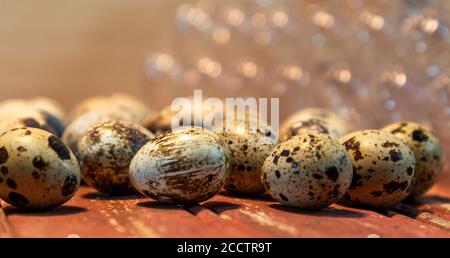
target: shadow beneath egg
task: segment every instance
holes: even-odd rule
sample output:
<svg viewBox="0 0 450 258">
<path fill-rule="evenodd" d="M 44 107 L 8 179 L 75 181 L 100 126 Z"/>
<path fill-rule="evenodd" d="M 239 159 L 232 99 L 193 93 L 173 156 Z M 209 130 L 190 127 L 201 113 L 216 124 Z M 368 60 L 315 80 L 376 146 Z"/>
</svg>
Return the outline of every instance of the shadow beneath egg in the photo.
<svg viewBox="0 0 450 258">
<path fill-rule="evenodd" d="M 206 210 L 206 208 L 197 203 L 198 204 L 194 204 L 180 205 L 181 209 L 182 208 L 186 211 L 195 216 L 196 216 L 201 212 L 205 210 Z"/>
<path fill-rule="evenodd" d="M 227 197 L 238 199 L 245 199 L 252 200 L 269 202 L 273 202 L 275 200 L 267 193 L 266 193 L 258 195 L 238 194 L 232 193 L 225 191 L 221 192 L 218 194 Z"/>
<path fill-rule="evenodd" d="M 13 215 L 29 216 L 38 217 L 42 217 L 63 216 L 72 215 L 82 213 L 88 211 L 88 209 L 82 207 L 67 205 L 63 205 L 65 206 L 60 206 L 55 208 L 44 210 L 25 210 L 17 208 L 12 206 L 8 206 L 3 208 L 4 211 L 6 216 Z"/>
<path fill-rule="evenodd" d="M 126 195 L 111 195 L 106 193 L 96 192 L 90 192 L 92 193 L 87 193 L 83 195 L 82 194 L 82 198 L 93 200 L 131 200 L 142 199 L 146 197 L 137 193 Z"/>
<path fill-rule="evenodd" d="M 353 203 L 348 200 L 344 199 L 341 199 L 341 200 L 337 202 L 337 204 L 343 207 L 344 207 L 352 209 L 357 209 L 374 212 L 387 217 L 391 217 L 395 215 L 395 212 L 388 208 L 382 208 L 372 207 L 372 206 L 359 203 Z"/>
<path fill-rule="evenodd" d="M 322 210 L 307 210 L 293 207 L 282 204 L 270 204 L 269 207 L 280 211 L 294 213 L 304 215 L 314 216 L 321 217 L 332 217 L 339 218 L 337 217 L 346 218 L 357 218 L 366 217 L 367 215 L 359 212 L 347 210 L 338 209 L 330 207 L 321 209 Z"/>
<path fill-rule="evenodd" d="M 426 196 L 422 196 L 415 198 L 409 198 L 403 201 L 403 203 L 414 206 L 426 204 L 450 204 L 450 198 L 441 196 L 433 195 L 430 195 Z"/>
<path fill-rule="evenodd" d="M 145 201 L 136 204 L 137 206 L 145 208 L 157 209 L 166 210 L 178 210 L 182 209 L 182 208 L 174 204 L 161 202 L 155 201 Z"/>
<path fill-rule="evenodd" d="M 235 210 L 241 208 L 241 205 L 227 202 L 217 201 L 210 201 L 208 202 L 202 203 L 202 206 L 212 211 L 217 214 L 220 214 L 226 211 L 233 210 Z"/>
<path fill-rule="evenodd" d="M 193 215 L 196 216 L 200 213 L 207 210 L 214 212 L 216 214 L 221 214 L 221 213 L 229 210 L 238 209 L 241 207 L 240 205 L 226 202 L 216 201 L 211 201 L 198 204 L 197 203 L 184 205 L 180 204 L 169 203 L 156 201 L 147 201 L 141 202 L 135 205 L 145 208 L 155 209 L 168 210 L 184 210 Z"/>
<path fill-rule="evenodd" d="M 379 214 L 390 218 L 396 215 L 401 214 L 413 218 L 415 218 L 423 212 L 426 211 L 426 206 L 422 208 L 422 205 L 446 205 L 450 204 L 450 198 L 446 197 L 433 195 L 427 196 L 422 196 L 414 198 L 408 198 L 397 204 L 390 207 L 386 207 L 384 208 L 380 207 L 378 208 L 367 205 L 354 203 L 349 202 L 344 199 L 339 201 L 338 204 L 344 207 L 359 209 L 363 209 L 369 211 L 374 212 Z"/>
</svg>

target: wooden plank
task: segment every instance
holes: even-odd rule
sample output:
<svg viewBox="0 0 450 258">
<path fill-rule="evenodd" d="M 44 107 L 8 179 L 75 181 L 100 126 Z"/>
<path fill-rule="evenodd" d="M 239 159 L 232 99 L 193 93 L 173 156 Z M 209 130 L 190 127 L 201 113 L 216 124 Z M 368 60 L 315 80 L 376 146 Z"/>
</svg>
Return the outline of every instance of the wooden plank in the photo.
<svg viewBox="0 0 450 258">
<path fill-rule="evenodd" d="M 163 204 L 138 196 L 117 197 L 109 198 L 87 187 L 82 187 L 77 195 L 65 205 L 52 211 L 36 213 L 24 213 L 8 205 L 5 210 L 16 236 L 23 237 L 71 237 L 75 236 L 84 237 L 249 237 L 257 235 L 263 236 L 264 232 L 256 228 L 251 229 L 238 222 L 230 222 L 225 216 L 220 216 L 208 209 L 198 205 L 184 209 L 175 205 Z M 267 237 L 271 235 L 264 233 Z"/>
<path fill-rule="evenodd" d="M 224 195 L 219 195 L 199 205 L 183 208 L 173 205 L 163 204 L 138 196 L 109 198 L 86 187 L 82 187 L 76 197 L 64 206 L 49 212 L 35 213 L 25 213 L 9 206 L 4 208 L 14 236 L 23 237 L 161 237 L 367 237 L 371 236 L 388 237 L 450 237 L 450 233 L 438 225 L 442 220 L 441 216 L 420 217 L 416 220 L 396 212 L 381 213 L 373 211 L 335 205 L 321 211 L 301 211 L 281 205 L 268 198 L 252 199 L 237 198 Z M 437 223 L 430 223 L 425 220 L 431 220 Z M 5 236 L 12 236 L 11 232 Z"/>
<path fill-rule="evenodd" d="M 436 185 L 425 195 L 414 200 L 410 200 L 396 206 L 394 210 L 421 222 L 439 227 L 446 230 L 450 231 L 450 165 L 447 161 L 440 179 Z M 447 160 L 449 160 L 449 153 L 447 153 Z"/>
<path fill-rule="evenodd" d="M 442 210 L 438 208 L 432 207 L 427 209 L 423 207 L 418 208 L 403 203 L 397 205 L 394 210 L 409 217 L 421 222 L 441 228 L 450 232 L 450 222 L 449 217 L 448 210 Z M 425 205 L 426 208 L 429 205 Z"/>
<path fill-rule="evenodd" d="M 238 212 L 246 208 L 235 199 L 225 200 L 221 199 L 220 195 L 219 195 L 206 202 L 202 203 L 201 207 L 198 211 L 200 215 L 210 217 L 214 216 L 219 218 L 223 221 L 218 233 L 216 236 L 222 237 L 222 231 L 227 231 L 230 237 L 286 237 L 286 234 L 282 228 L 268 228 L 252 220 L 246 216 L 242 216 L 238 218 L 232 217 L 228 213 Z"/>
<path fill-rule="evenodd" d="M 267 227 L 268 229 L 275 228 L 283 230 L 286 237 L 365 237 L 373 236 L 390 237 L 450 237 L 450 233 L 446 231 L 433 226 L 425 225 L 408 217 L 397 214 L 389 217 L 374 211 L 345 207 L 338 205 L 332 205 L 330 208 L 319 211 L 302 211 L 285 206 L 270 200 L 256 200 L 237 199 L 245 209 L 225 211 L 224 213 L 235 220 L 240 220 L 245 215 L 255 222 Z M 229 201 L 234 197 L 222 196 L 214 199 Z"/>
<path fill-rule="evenodd" d="M 124 237 L 133 236 L 125 230 L 121 231 L 120 225 L 116 225 L 113 220 L 109 220 L 109 215 L 115 212 L 108 201 L 102 202 L 101 206 L 94 200 L 83 200 L 79 197 L 83 194 L 85 189 L 80 189 L 80 193 L 76 196 L 65 205 L 50 211 L 35 213 L 29 213 L 20 211 L 10 206 L 4 208 L 15 237 L 112 237 Z"/>
<path fill-rule="evenodd" d="M 6 213 L 14 231 L 20 237 L 65 237 L 69 236 L 90 237 L 156 237 L 165 236 L 164 231 L 177 232 L 174 223 L 176 218 L 180 223 L 186 220 L 192 224 L 193 219 L 191 214 L 180 208 L 168 205 L 148 203 L 140 196 L 130 196 L 110 198 L 87 187 L 81 187 L 77 195 L 64 206 L 47 212 L 35 213 L 25 213 L 9 206 L 5 208 Z M 146 218 L 145 223 L 140 219 Z M 179 227 L 181 231 L 184 228 Z"/>
<path fill-rule="evenodd" d="M 447 182 L 441 182 L 438 184 L 425 195 L 415 200 L 409 201 L 398 205 L 393 209 L 408 216 L 419 221 L 429 224 L 434 225 L 443 229 L 450 231 L 450 196 Z"/>
<path fill-rule="evenodd" d="M 0 201 L 0 238 L 11 237 L 12 237 L 12 235 L 9 224 L 5 215 L 2 205 L 2 201 Z"/>
<path fill-rule="evenodd" d="M 450 188 L 448 165 L 446 171 L 438 184 L 425 196 L 414 201 L 401 204 L 390 210 L 380 211 L 334 205 L 320 211 L 302 211 L 282 205 L 267 196 L 252 198 L 237 197 L 222 193 L 209 200 L 198 205 L 183 207 L 167 204 L 162 204 L 143 196 L 135 195 L 120 197 L 109 197 L 85 186 L 81 187 L 76 196 L 65 205 L 51 211 L 35 213 L 22 212 L 4 203 L 0 211 L 0 237 L 169 237 L 450 237 Z"/>
</svg>

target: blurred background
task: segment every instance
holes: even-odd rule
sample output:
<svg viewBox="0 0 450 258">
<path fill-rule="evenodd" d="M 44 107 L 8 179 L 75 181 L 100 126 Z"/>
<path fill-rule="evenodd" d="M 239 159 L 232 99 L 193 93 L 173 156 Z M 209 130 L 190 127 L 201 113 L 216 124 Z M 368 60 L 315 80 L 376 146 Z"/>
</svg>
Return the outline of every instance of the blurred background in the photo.
<svg viewBox="0 0 450 258">
<path fill-rule="evenodd" d="M 281 119 L 303 107 L 318 106 L 332 109 L 358 127 L 375 128 L 392 121 L 412 120 L 432 126 L 442 136 L 447 137 L 450 126 L 450 1 L 428 0 L 365 1 L 361 0 L 322 1 L 302 0 L 219 0 L 215 1 L 201 0 L 192 1 L 166 0 L 82 0 L 72 1 L 42 0 L 38 1 L 0 0 L 0 99 L 41 95 L 52 97 L 69 107 L 86 97 L 120 91 L 140 97 L 153 107 L 158 108 L 168 104 L 176 96 L 190 95 L 196 87 L 203 89 L 206 95 L 224 97 L 250 96 L 255 97 L 280 97 Z"/>
<path fill-rule="evenodd" d="M 38 1 L 26 0 L 0 0 L 0 99 L 43 95 L 55 98 L 68 107 L 89 96 L 117 91 L 121 91 L 133 94 L 154 94 L 144 90 L 145 79 L 143 71 L 143 66 L 146 56 L 153 51 L 164 51 L 172 49 L 174 12 L 181 1 L 151 0 L 79 0 L 75 1 L 47 0 Z"/>
</svg>

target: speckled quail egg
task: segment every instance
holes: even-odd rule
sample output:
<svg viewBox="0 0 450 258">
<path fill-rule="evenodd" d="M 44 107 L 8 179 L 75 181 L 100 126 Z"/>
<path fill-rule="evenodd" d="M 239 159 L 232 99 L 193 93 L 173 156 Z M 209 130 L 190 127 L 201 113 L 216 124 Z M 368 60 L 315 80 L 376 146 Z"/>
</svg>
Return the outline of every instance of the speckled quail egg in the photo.
<svg viewBox="0 0 450 258">
<path fill-rule="evenodd" d="M 158 135 L 162 133 L 171 129 L 171 125 L 172 119 L 176 112 L 172 111 L 170 106 L 167 106 L 159 111 L 148 114 L 146 118 L 145 118 L 143 122 L 143 126 L 156 135 Z"/>
<path fill-rule="evenodd" d="M 74 120 L 67 126 L 65 131 L 61 139 L 78 157 L 78 143 L 87 130 L 94 125 L 106 121 L 111 120 L 104 112 L 96 110 L 85 113 Z"/>
<path fill-rule="evenodd" d="M 265 188 L 261 182 L 261 168 L 265 159 L 269 154 L 278 145 L 278 137 L 272 128 L 267 125 L 255 116 L 251 116 L 247 113 L 245 116 L 233 115 L 227 115 L 223 127 L 216 127 L 212 130 L 219 135 L 230 151 L 230 173 L 225 185 L 225 189 L 231 193 L 245 195 L 257 195 L 265 192 Z"/>
<path fill-rule="evenodd" d="M 143 126 L 155 134 L 158 135 L 173 128 L 172 127 L 172 120 L 178 116 L 179 120 L 176 126 L 197 126 L 204 127 L 211 130 L 214 125 L 215 121 L 211 121 L 213 125 L 211 126 L 204 124 L 203 125 L 203 121 L 210 121 L 209 118 L 214 116 L 218 113 L 223 113 L 222 108 L 214 107 L 205 104 L 203 105 L 197 105 L 192 101 L 195 100 L 191 97 L 187 99 L 191 105 L 192 111 L 188 109 L 183 109 L 182 107 L 169 105 L 163 108 L 157 112 L 153 112 L 147 115 L 143 122 Z M 183 124 L 182 118 L 186 116 L 191 116 L 191 124 Z"/>
<path fill-rule="evenodd" d="M 136 192 L 131 184 L 128 176 L 130 162 L 139 149 L 147 143 L 153 136 L 153 134 L 141 126 L 123 121 L 111 120 L 92 126 L 82 137 L 78 145 L 78 158 L 80 162 L 81 170 L 84 181 L 90 186 L 100 191 L 113 195 L 123 195 Z"/>
<path fill-rule="evenodd" d="M 105 112 L 108 112 L 120 114 L 124 121 L 128 121 L 134 123 L 141 123 L 143 119 L 147 116 L 150 111 L 148 107 L 143 103 L 139 100 L 133 97 L 123 94 L 118 93 L 110 96 L 100 96 L 94 97 L 87 99 L 76 106 L 71 112 L 69 116 L 69 120 L 71 121 L 84 114 L 91 111 L 96 110 L 101 110 Z"/>
<path fill-rule="evenodd" d="M 26 110 L 30 110 L 27 100 L 23 99 L 8 99 L 1 102 L 0 103 L 0 114 L 5 115 L 5 114 L 16 113 L 21 111 L 25 109 Z"/>
<path fill-rule="evenodd" d="M 166 132 L 158 136 L 152 141 L 145 145 L 136 155 L 133 159 L 130 166 L 130 178 L 135 188 L 145 195 L 163 202 L 170 202 L 178 204 L 190 204 L 204 201 L 216 195 L 222 188 L 228 173 L 228 151 L 218 136 L 205 129 L 197 127 L 181 127 Z"/>
<path fill-rule="evenodd" d="M 140 100 L 134 97 L 124 94 L 120 93 L 116 93 L 111 95 L 109 99 L 115 106 L 118 113 L 128 114 L 129 118 L 128 121 L 135 123 L 141 123 L 148 114 L 154 112 L 154 111 L 150 109 L 147 105 Z"/>
<path fill-rule="evenodd" d="M 412 151 L 416 158 L 415 177 L 415 182 L 411 192 L 411 197 L 416 197 L 421 195 L 431 188 L 438 179 L 438 177 L 443 167 L 444 161 L 442 147 L 437 137 L 426 127 L 416 123 L 410 122 L 393 123 L 385 127 L 381 130 L 392 133 L 398 138 L 406 142 L 406 143 Z"/>
<path fill-rule="evenodd" d="M 351 183 L 353 173 L 352 166 L 352 162 L 344 147 L 335 139 L 326 134 L 319 133 L 315 134 L 311 133 L 299 133 L 299 134 L 277 146 L 275 150 L 267 157 L 262 168 L 262 175 L 261 179 L 267 190 L 274 198 L 285 204 L 306 209 L 318 209 L 326 207 L 340 199 L 347 191 Z"/>
<path fill-rule="evenodd" d="M 62 137 L 62 141 L 78 156 L 78 144 L 80 140 L 89 128 L 96 124 L 110 120 L 117 120 L 126 121 L 129 116 L 124 116 L 120 113 L 107 110 L 93 110 L 86 113 L 73 120 L 66 128 Z"/>
<path fill-rule="evenodd" d="M 37 110 L 43 111 L 49 114 L 50 114 L 59 120 L 59 121 L 64 122 L 65 120 L 65 111 L 63 107 L 56 101 L 52 99 L 45 97 L 34 97 L 29 100 L 29 103 L 31 107 Z"/>
<path fill-rule="evenodd" d="M 339 138 L 341 136 L 345 134 L 350 130 L 348 126 L 345 121 L 333 112 L 326 109 L 316 108 L 306 108 L 308 109 L 303 109 L 295 113 L 290 116 L 281 124 L 280 129 L 280 140 L 286 140 L 294 135 L 299 132 L 305 132 L 309 131 L 313 133 L 325 133 L 335 138 Z"/>
<path fill-rule="evenodd" d="M 339 132 L 331 125 L 327 122 L 323 120 L 311 118 L 312 119 L 300 120 L 296 121 L 291 124 L 283 124 L 280 133 L 280 141 L 284 141 L 289 139 L 296 135 L 297 135 L 303 132 L 308 133 L 323 133 L 327 134 L 336 139 L 341 136 Z"/>
<path fill-rule="evenodd" d="M 41 129 L 29 128 L 17 128 L 6 132 L 0 136 L 0 197 L 5 201 L 18 208 L 31 209 L 45 209 L 59 206 L 71 198 L 79 187 L 81 174 L 79 166 L 75 157 L 65 145 L 55 136 Z"/>
<path fill-rule="evenodd" d="M 364 130 L 351 133 L 341 138 L 340 141 L 349 153 L 353 163 L 353 179 L 345 200 L 355 204 L 367 205 L 380 208 L 393 206 L 407 197 L 414 183 L 414 174 L 416 162 L 414 155 L 407 145 L 393 135 L 384 131 L 374 130 Z"/>
<path fill-rule="evenodd" d="M 30 99 L 11 99 L 4 101 L 0 103 L 0 114 L 4 115 L 7 114 L 13 114 L 22 113 L 23 111 L 27 112 L 30 110 L 37 111 L 41 111 L 46 113 L 58 119 L 59 121 L 64 122 L 65 112 L 63 108 L 56 101 L 49 98 L 43 97 L 35 97 Z"/>
<path fill-rule="evenodd" d="M 68 118 L 69 116 L 69 121 L 71 121 L 75 119 L 84 114 L 94 110 L 103 109 L 108 106 L 107 104 L 108 98 L 104 96 L 96 96 L 85 99 L 76 105 L 71 109 Z"/>
<path fill-rule="evenodd" d="M 37 128 L 45 130 L 59 137 L 61 136 L 65 129 L 64 123 L 54 116 L 44 111 L 40 111 L 32 109 L 23 109 L 14 113 L 8 113 L 0 115 L 0 132 L 8 131 L 15 128 L 26 127 Z"/>
</svg>

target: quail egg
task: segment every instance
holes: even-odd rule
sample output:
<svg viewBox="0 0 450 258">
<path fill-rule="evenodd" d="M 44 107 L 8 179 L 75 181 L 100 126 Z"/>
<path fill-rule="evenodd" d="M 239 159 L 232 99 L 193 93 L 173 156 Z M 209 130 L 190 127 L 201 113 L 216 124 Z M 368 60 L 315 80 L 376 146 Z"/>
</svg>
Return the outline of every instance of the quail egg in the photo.
<svg viewBox="0 0 450 258">
<path fill-rule="evenodd" d="M 414 155 L 408 146 L 401 140 L 389 133 L 377 130 L 364 130 L 351 133 L 341 138 L 340 141 L 349 153 L 353 163 L 353 179 L 345 200 L 355 204 L 367 205 L 380 208 L 393 206 L 407 197 L 414 183 L 414 177 L 416 161 Z"/>
<path fill-rule="evenodd" d="M 257 195 L 265 192 L 265 188 L 261 182 L 261 168 L 265 159 L 268 155 L 278 145 L 278 137 L 272 128 L 265 124 L 257 116 L 253 116 L 246 113 L 244 117 L 236 114 L 231 115 L 227 115 L 222 127 L 216 127 L 212 130 L 219 135 L 230 151 L 230 174 L 225 185 L 225 189 L 231 193 L 245 195 Z"/>
<path fill-rule="evenodd" d="M 3 116 L 7 116 L 11 114 L 14 114 L 22 112 L 23 110 L 28 111 L 31 109 L 26 99 L 9 99 L 1 102 L 0 103 L 0 114 Z"/>
<path fill-rule="evenodd" d="M 285 124 L 282 125 L 282 131 L 280 131 L 280 141 L 284 141 L 289 139 L 296 135 L 300 134 L 301 132 L 310 133 L 323 133 L 328 134 L 332 137 L 336 139 L 340 138 L 340 133 L 330 125 L 327 121 L 312 118 L 311 119 L 301 120 L 296 121 L 289 125 Z"/>
<path fill-rule="evenodd" d="M 180 127 L 157 136 L 154 140 L 145 145 L 136 155 L 133 159 L 130 166 L 130 179 L 134 186 L 143 194 L 163 202 L 171 202 L 179 204 L 190 204 L 204 201 L 216 195 L 222 188 L 228 173 L 228 151 L 218 136 L 205 129 L 197 127 Z"/>
<path fill-rule="evenodd" d="M 17 128 L 6 132 L 0 136 L 0 197 L 5 201 L 18 208 L 31 209 L 45 209 L 55 207 L 64 203 L 72 197 L 79 187 L 81 174 L 79 166 L 75 157 L 65 145 L 55 136 L 47 132 L 40 129 L 30 128 Z"/>
<path fill-rule="evenodd" d="M 177 118 L 177 127 L 188 126 L 197 126 L 212 129 L 216 122 L 214 118 L 220 115 L 220 119 L 223 119 L 223 111 L 222 107 L 218 107 L 202 102 L 199 104 L 194 102 L 194 97 L 188 97 L 185 99 L 189 102 L 190 108 L 185 108 L 181 106 L 169 105 L 161 109 L 160 111 L 151 113 L 144 119 L 143 124 L 146 128 L 157 135 L 174 128 L 172 128 L 172 121 Z M 185 117 L 189 117 L 191 122 L 190 124 L 183 124 L 183 120 Z M 211 121 L 211 124 L 207 123 Z"/>
<path fill-rule="evenodd" d="M 119 93 L 115 93 L 109 97 L 111 103 L 114 103 L 115 108 L 116 112 L 123 114 L 127 114 L 129 116 L 128 121 L 135 123 L 141 123 L 148 114 L 153 112 L 147 105 L 138 99 L 134 97 L 125 94 Z"/>
<path fill-rule="evenodd" d="M 123 120 L 128 121 L 134 123 L 141 123 L 144 118 L 150 111 L 145 104 L 138 100 L 133 97 L 123 94 L 118 93 L 110 96 L 99 96 L 87 99 L 79 104 L 74 108 L 70 114 L 70 121 L 75 119 L 84 114 L 94 110 L 100 110 L 106 112 L 120 114 Z"/>
<path fill-rule="evenodd" d="M 59 137 L 61 136 L 65 129 L 64 123 L 54 116 L 44 111 L 39 111 L 32 109 L 23 109 L 15 113 L 9 113 L 0 115 L 0 122 L 1 126 L 0 131 L 1 132 L 7 131 L 16 128 L 25 127 L 29 127 L 42 129 L 47 131 Z"/>
<path fill-rule="evenodd" d="M 69 121 L 71 121 L 77 118 L 82 115 L 91 111 L 101 109 L 105 109 L 107 106 L 108 98 L 104 96 L 94 96 L 96 97 L 91 97 L 84 100 L 79 103 L 74 107 L 72 109 L 69 114 Z"/>
<path fill-rule="evenodd" d="M 437 137 L 426 127 L 416 123 L 410 122 L 404 122 L 400 123 L 396 123 L 386 126 L 382 130 L 393 134 L 398 138 L 406 142 L 406 143 L 412 151 L 416 158 L 415 177 L 415 182 L 411 192 L 411 197 L 416 197 L 421 195 L 431 188 L 438 179 L 438 177 L 443 167 L 444 161 L 442 147 Z"/>
<path fill-rule="evenodd" d="M 72 121 L 66 128 L 62 137 L 63 142 L 78 156 L 78 144 L 80 140 L 87 130 L 94 125 L 103 122 L 110 120 L 117 120 L 126 121 L 128 117 L 121 114 L 123 113 L 114 112 L 106 110 L 93 110 L 83 114 Z"/>
<path fill-rule="evenodd" d="M 65 121 L 65 111 L 63 107 L 56 101 L 52 99 L 45 97 L 34 97 L 29 100 L 30 106 L 35 109 L 38 110 L 43 111 L 51 115 L 60 121 L 63 122 Z"/>
<path fill-rule="evenodd" d="M 162 109 L 158 112 L 154 112 L 147 115 L 143 122 L 143 126 L 156 135 L 158 135 L 162 133 L 171 129 L 171 125 L 172 119 L 175 116 L 176 112 L 172 110 L 170 106 L 169 106 Z"/>
<path fill-rule="evenodd" d="M 349 129 L 345 121 L 333 112 L 325 109 L 317 108 L 308 108 L 299 111 L 290 116 L 281 124 L 280 129 L 280 140 L 286 140 L 300 132 L 325 133 L 335 138 L 338 138 L 343 135 L 347 133 Z"/>
<path fill-rule="evenodd" d="M 131 184 L 129 178 L 129 166 L 132 159 L 139 149 L 146 144 L 149 140 L 153 138 L 153 134 L 141 126 L 123 121 L 111 120 L 92 126 L 82 137 L 78 145 L 78 156 L 84 181 L 90 186 L 101 192 L 107 193 L 111 195 L 123 195 L 133 193 L 135 189 Z"/>
<path fill-rule="evenodd" d="M 325 134 L 318 133 L 316 134 L 303 132 L 282 143 L 268 156 L 263 165 L 261 179 L 265 187 L 272 197 L 288 205 L 306 209 L 318 209 L 326 207 L 340 199 L 347 191 L 351 183 L 353 173 L 352 166 L 352 162 L 344 147 L 335 139 Z"/>
<path fill-rule="evenodd" d="M 30 99 L 12 99 L 4 101 L 0 103 L 0 114 L 4 115 L 7 114 L 15 114 L 32 111 L 39 111 L 44 112 L 48 114 L 62 122 L 64 121 L 65 113 L 64 109 L 56 101 L 49 98 L 43 97 L 35 97 Z"/>
</svg>

